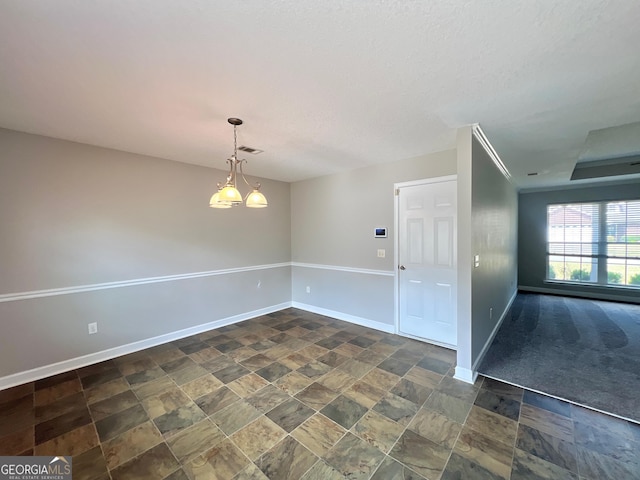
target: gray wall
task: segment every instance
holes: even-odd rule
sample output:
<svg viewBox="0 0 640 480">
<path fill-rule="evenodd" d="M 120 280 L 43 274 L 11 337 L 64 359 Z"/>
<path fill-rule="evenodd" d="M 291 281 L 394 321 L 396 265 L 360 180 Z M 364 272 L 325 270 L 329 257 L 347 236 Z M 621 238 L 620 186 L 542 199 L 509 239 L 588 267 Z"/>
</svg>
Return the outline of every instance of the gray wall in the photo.
<svg viewBox="0 0 640 480">
<path fill-rule="evenodd" d="M 290 261 L 290 189 L 289 184 L 261 179 L 270 207 L 254 210 L 243 207 L 226 210 L 210 209 L 207 204 L 217 181 L 225 178 L 223 171 L 0 129 L 0 266 L 0 336 L 5 340 L 0 351 L 0 377 L 256 310 L 265 309 L 290 301 L 290 266 L 257 269 L 253 266 L 277 264 Z M 80 287 L 174 275 L 186 275 L 198 272 L 219 273 L 200 277 L 51 296 L 37 297 L 42 290 Z M 87 336 L 87 322 L 99 322 L 99 334 Z M 246 269 L 225 274 L 221 269 Z M 36 290 L 36 298 L 28 298 Z"/>
<path fill-rule="evenodd" d="M 542 191 L 522 192 L 519 196 L 519 267 L 518 284 L 523 289 L 530 289 L 536 291 L 545 291 L 568 294 L 624 300 L 640 303 L 640 293 L 629 289 L 620 289 L 583 285 L 565 285 L 545 282 L 546 268 L 546 236 L 547 204 L 599 201 L 634 200 L 640 198 L 640 181 L 630 183 L 608 183 L 604 185 L 575 188 L 567 188 Z"/>
<path fill-rule="evenodd" d="M 518 198 L 516 188 L 503 176 L 478 140 L 474 136 L 472 143 L 472 255 L 480 255 L 480 266 L 472 269 L 472 365 L 477 362 L 501 317 L 517 289 L 517 252 Z"/>
<path fill-rule="evenodd" d="M 459 128 L 457 139 L 458 195 L 458 343 L 456 377 L 470 381 L 505 311 L 516 292 L 517 264 L 517 189 L 502 175 L 481 143 L 475 138 L 474 127 Z M 479 255 L 479 267 L 474 267 L 474 255 Z"/>
<path fill-rule="evenodd" d="M 401 161 L 369 167 L 294 183 L 291 187 L 292 267 L 292 298 L 294 302 L 321 309 L 336 311 L 349 316 L 389 325 L 394 325 L 394 183 L 455 174 L 456 170 L 455 149 Z M 373 234 L 375 226 L 387 226 L 388 235 L 387 239 L 376 239 Z M 296 266 L 295 263 L 338 267 L 334 269 L 320 269 L 309 266 Z M 386 249 L 386 258 L 377 258 L 377 249 Z M 342 271 L 344 267 L 355 269 L 373 270 L 374 272 Z M 375 272 L 386 272 L 388 275 L 376 275 Z M 305 293 L 308 285 L 312 293 Z"/>
</svg>

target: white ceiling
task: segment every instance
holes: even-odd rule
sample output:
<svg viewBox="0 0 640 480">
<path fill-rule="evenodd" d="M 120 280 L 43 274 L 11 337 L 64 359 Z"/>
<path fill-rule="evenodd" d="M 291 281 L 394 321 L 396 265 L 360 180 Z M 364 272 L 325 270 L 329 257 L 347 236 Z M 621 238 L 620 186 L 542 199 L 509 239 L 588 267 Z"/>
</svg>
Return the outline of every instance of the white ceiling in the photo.
<svg viewBox="0 0 640 480">
<path fill-rule="evenodd" d="M 413 157 L 454 147 L 456 127 L 479 122 L 522 189 L 566 183 L 581 152 L 590 131 L 640 121 L 640 3 L 636 0 L 485 0 L 481 1 L 337 0 L 0 0 L 0 123 L 2 127 L 222 169 L 232 149 L 232 128 L 225 119 L 234 115 L 246 121 L 239 129 L 239 143 L 265 151 L 257 156 L 248 155 L 247 173 L 288 182 L 359 167 Z"/>
</svg>

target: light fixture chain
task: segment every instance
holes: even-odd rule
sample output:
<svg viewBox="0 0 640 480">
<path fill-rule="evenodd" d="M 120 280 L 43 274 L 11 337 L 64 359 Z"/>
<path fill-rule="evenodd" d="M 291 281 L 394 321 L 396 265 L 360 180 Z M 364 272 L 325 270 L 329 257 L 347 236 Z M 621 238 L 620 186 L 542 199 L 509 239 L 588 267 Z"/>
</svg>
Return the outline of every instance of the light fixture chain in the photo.
<svg viewBox="0 0 640 480">
<path fill-rule="evenodd" d="M 234 160 L 238 161 L 237 160 L 237 127 L 238 126 L 234 125 Z"/>
</svg>

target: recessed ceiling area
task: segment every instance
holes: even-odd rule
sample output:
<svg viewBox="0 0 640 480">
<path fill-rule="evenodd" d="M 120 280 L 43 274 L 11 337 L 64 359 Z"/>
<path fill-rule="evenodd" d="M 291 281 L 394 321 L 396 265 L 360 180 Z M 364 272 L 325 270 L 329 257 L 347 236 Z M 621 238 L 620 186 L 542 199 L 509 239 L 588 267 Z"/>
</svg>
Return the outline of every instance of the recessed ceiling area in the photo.
<svg viewBox="0 0 640 480">
<path fill-rule="evenodd" d="M 638 155 L 632 155 L 625 157 L 618 157 L 610 159 L 577 163 L 570 180 L 594 179 L 608 177 L 624 177 L 625 179 L 634 178 L 640 178 L 640 154 Z"/>
<path fill-rule="evenodd" d="M 593 161 L 600 149 L 599 131 L 640 122 L 640 64 L 638 60 L 640 1 L 587 0 L 579 2 L 428 1 L 280 0 L 229 2 L 213 0 L 113 0 L 108 2 L 0 0 L 0 127 L 223 169 L 232 149 L 226 119 L 233 116 L 245 120 L 237 143 L 263 150 L 259 155 L 248 155 L 250 174 L 289 182 L 454 148 L 457 127 L 479 122 L 521 189 L 568 184 L 577 161 Z M 616 134 L 610 137 L 622 153 Z"/>
<path fill-rule="evenodd" d="M 571 181 L 615 177 L 626 180 L 640 178 L 640 121 L 628 124 L 596 130 L 589 132 L 571 177 Z"/>
<path fill-rule="evenodd" d="M 578 160 L 579 163 L 612 159 L 640 155 L 640 121 L 637 122 L 590 131 L 587 136 Z"/>
</svg>

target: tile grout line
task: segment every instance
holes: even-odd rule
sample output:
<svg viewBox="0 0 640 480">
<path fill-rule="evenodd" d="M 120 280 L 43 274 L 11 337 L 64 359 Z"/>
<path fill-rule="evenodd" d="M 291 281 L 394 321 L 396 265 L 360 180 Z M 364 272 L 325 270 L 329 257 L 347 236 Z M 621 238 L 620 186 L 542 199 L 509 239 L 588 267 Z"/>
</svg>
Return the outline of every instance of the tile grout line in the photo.
<svg viewBox="0 0 640 480">
<path fill-rule="evenodd" d="M 442 475 L 452 456 L 454 452 L 456 446 L 459 440 L 467 420 L 474 405 L 474 403 L 472 403 L 471 407 L 467 413 L 464 420 L 460 425 L 462 425 L 451 448 L 445 464 L 445 468 L 441 474 Z M 478 395 L 481 387 L 484 382 L 484 376 L 476 393 L 476 397 L 474 398 L 474 402 Z"/>
<path fill-rule="evenodd" d="M 389 447 L 389 452 L 391 452 L 396 445 L 397 445 L 399 441 L 409 428 L 409 426 L 413 420 L 420 410 L 421 409 L 422 409 L 429 399 L 433 394 L 435 392 L 436 388 L 434 388 L 422 404 L 422 405 L 418 406 L 418 410 L 407 423 L 407 425 L 403 428 L 402 432 L 394 442 L 390 448 Z M 421 476 L 422 476 L 419 472 L 415 472 L 415 470 L 391 456 L 389 453 L 386 453 L 385 456 L 390 458 L 412 471 Z M 451 454 L 452 448 L 449 453 L 449 457 L 447 458 L 447 462 L 445 462 L 445 467 L 443 468 L 443 472 L 441 472 L 441 474 L 443 473 L 449 460 Z M 379 469 L 383 462 L 381 462 L 376 469 L 372 475 L 372 476 L 376 474 L 374 473 Z M 442 381 L 446 375 L 445 373 L 438 383 L 439 386 L 442 382 Z M 405 379 L 406 374 L 399 378 L 404 379 Z M 412 368 L 416 366 L 417 366 L 417 361 L 413 366 Z M 390 359 L 390 356 L 386 357 Z M 373 367 L 376 368 L 378 367 Z M 387 392 L 390 393 L 392 392 Z"/>
<path fill-rule="evenodd" d="M 155 423 L 151 417 L 150 411 L 144 407 L 144 401 L 134 389 L 134 385 L 130 384 L 126 377 L 121 369 L 121 365 L 116 364 L 114 368 L 117 368 L 120 373 L 122 378 L 126 381 L 129 387 L 128 391 L 131 391 L 137 400 L 142 406 L 148 417 L 148 421 L 153 425 L 154 430 L 161 436 L 162 440 L 155 445 L 150 447 L 144 451 L 129 459 L 121 464 L 116 466 L 112 469 L 107 468 L 107 472 L 110 478 L 112 477 L 112 471 L 128 463 L 133 461 L 147 452 L 153 448 L 157 447 L 159 444 L 163 443 L 168 445 L 168 441 L 172 438 L 181 432 L 176 432 L 167 439 L 160 431 Z M 395 441 L 388 450 L 388 452 L 391 452 L 398 442 L 407 431 L 412 422 L 415 418 L 418 413 L 425 405 L 432 396 L 438 386 L 442 384 L 445 377 L 447 377 L 447 374 L 444 374 L 440 379 L 436 387 L 435 388 L 429 387 L 425 387 L 431 389 L 431 392 L 429 394 L 421 404 L 413 404 L 417 406 L 417 411 L 408 420 L 406 424 L 402 429 L 401 433 Z M 208 375 L 214 375 L 214 372 L 208 371 L 197 377 L 193 379 L 188 382 L 184 382 L 179 385 L 176 381 L 170 374 L 165 371 L 161 378 L 164 377 L 170 379 L 174 387 L 184 394 L 189 398 L 189 403 L 195 403 L 195 400 L 191 396 L 187 394 L 183 387 L 188 383 L 192 381 L 195 381 Z M 360 440 L 370 445 L 371 445 L 367 440 L 363 438 L 355 431 L 353 429 L 364 416 L 363 415 L 352 425 L 350 429 L 345 429 L 345 433 L 337 440 L 331 448 L 335 447 L 340 441 L 346 437 L 347 433 L 350 433 Z M 249 422 L 249 423 L 229 434 L 221 430 L 224 436 L 224 440 L 229 440 L 234 446 L 238 448 L 244 457 L 249 460 L 249 465 L 252 464 L 256 465 L 256 462 L 253 462 L 244 451 L 244 450 L 237 445 L 230 437 L 238 431 L 239 431 L 243 428 L 252 423 L 253 422 Z M 356 379 L 346 387 L 336 392 L 338 396 L 343 395 L 345 390 L 357 382 L 363 380 L 361 379 L 374 369 L 378 367 L 383 360 L 377 364 L 372 364 L 365 362 L 370 367 L 365 374 L 359 377 L 353 377 Z M 274 383 L 274 382 L 283 377 L 279 377 L 278 379 L 272 382 L 269 382 L 266 384 L 285 392 L 292 398 L 295 398 L 295 395 L 299 394 L 304 388 L 296 390 L 292 393 L 290 393 Z M 82 386 L 83 396 L 86 406 L 89 410 L 89 413 L 92 420 L 92 426 L 95 431 L 96 429 L 95 418 L 89 407 L 89 404 L 85 402 L 87 402 L 86 391 Z M 460 436 L 460 432 L 458 432 L 452 448 L 449 450 L 449 454 L 444 464 L 443 471 L 448 463 L 454 448 Z M 185 466 L 177 458 L 173 450 L 169 447 L 172 456 L 179 466 L 170 474 L 172 474 Z M 310 377 L 311 383 L 320 382 L 324 378 L 331 372 L 336 371 L 337 367 L 332 367 L 332 369 L 328 372 L 316 379 Z M 395 458 L 390 456 L 389 453 L 381 452 L 384 453 L 383 458 L 376 468 L 372 473 L 373 476 L 380 467 L 385 460 L 385 459 L 390 458 L 396 461 Z M 291 351 L 294 353 L 299 351 L 305 348 L 315 345 L 317 343 L 313 341 L 304 340 L 309 344 L 304 347 L 300 347 Z M 226 355 L 237 364 L 241 365 L 243 359 L 240 357 L 236 358 L 222 352 L 221 351 L 221 355 Z M 104 442 L 101 442 L 96 430 L 96 436 L 98 439 L 98 443 L 101 448 L 100 450 L 104 459 Z M 323 457 L 319 455 L 318 456 L 315 452 L 311 452 L 317 459 L 310 468 L 311 469 L 317 462 L 319 460 L 324 462 Z M 297 427 L 290 432 L 287 432 L 283 438 L 289 437 L 296 441 L 295 437 L 293 437 L 292 432 L 299 428 L 299 424 Z M 387 354 L 381 354 L 377 353 L 384 356 L 384 359 L 392 358 L 392 355 L 402 347 L 394 349 L 393 353 Z M 223 384 L 232 391 L 237 394 L 243 401 L 246 397 L 242 396 L 236 392 L 233 388 L 229 386 L 229 383 Z M 282 356 L 274 359 L 269 357 L 271 364 L 278 362 L 282 359 Z M 409 381 L 406 377 L 408 371 L 403 375 L 399 377 L 399 382 L 403 380 Z M 353 344 L 362 349 L 361 350 L 358 355 L 368 350 L 369 347 L 366 348 Z M 264 416 L 276 407 L 274 407 L 267 412 L 261 413 L 261 416 L 255 419 L 255 421 Z M 310 407 L 315 411 L 311 416 L 318 414 L 323 415 L 320 411 L 315 409 L 316 408 Z M 148 357 L 155 363 L 158 368 L 163 368 L 152 358 L 147 354 Z M 350 360 L 357 360 L 357 355 L 348 356 Z M 412 471 L 412 468 L 399 461 L 397 462 Z M 461 425 L 463 426 L 469 416 L 469 412 L 465 415 L 465 419 Z M 215 423 L 210 415 L 206 415 L 206 419 Z M 412 364 L 410 370 L 417 366 L 417 362 L 411 362 Z M 476 397 L 482 386 L 482 381 L 476 391 Z M 153 381 L 158 380 L 158 378 L 154 378 L 148 382 L 144 382 L 142 385 L 146 383 L 150 383 Z M 240 335 L 235 336 L 229 335 L 232 340 L 238 338 Z M 385 395 L 392 394 L 391 390 L 385 391 Z M 329 421 L 337 425 L 339 425 L 333 420 L 327 417 Z M 349 331 L 345 329 L 343 330 L 338 330 L 334 333 Z M 257 461 L 264 457 L 265 452 L 255 461 Z M 352 332 L 356 336 L 352 338 L 362 335 L 352 331 Z M 371 408 L 367 408 L 367 412 L 375 411 Z M 428 354 L 423 353 L 421 358 L 425 358 Z M 380 342 L 380 338 L 375 340 L 374 344 Z M 190 355 L 185 352 L 185 357 L 190 357 Z M 216 350 L 214 346 L 209 344 L 212 349 Z M 251 374 L 255 373 L 255 369 L 250 371 Z M 34 397 L 34 403 L 35 401 L 35 389 L 33 393 Z M 191 427 L 191 424 L 190 426 L 180 431 L 183 431 Z M 326 354 L 334 350 L 333 350 L 327 350 Z M 79 373 L 76 369 L 76 373 L 79 378 Z M 285 334 L 285 329 L 280 332 Z M 349 343 L 349 341 L 343 342 L 343 344 Z M 238 472 L 234 477 L 238 475 L 241 472 Z M 225 332 L 222 334 L 228 333 L 232 333 L 230 332 Z M 261 353 L 257 351 L 256 355 Z M 450 367 L 447 373 L 452 369 Z M 113 397 L 107 397 L 105 400 Z M 308 406 L 305 402 L 301 402 L 304 404 Z M 383 417 L 388 418 L 385 414 Z M 134 374 L 138 372 L 134 372 L 130 374 Z M 392 346 L 397 347 L 396 344 Z M 180 346 L 176 348 L 181 349 Z M 418 384 L 422 387 L 424 385 Z M 401 399 L 405 397 L 400 396 Z M 268 327 L 271 328 L 273 331 L 273 327 Z M 118 414 L 117 412 L 112 415 Z M 82 384 L 80 378 L 79 380 Z M 266 388 L 266 386 L 262 388 Z M 392 419 L 389 420 L 393 421 Z M 243 471 L 244 469 L 240 470 Z M 376 448 L 380 449 L 374 446 Z"/>
<path fill-rule="evenodd" d="M 569 411 L 571 419 L 572 429 L 572 438 L 575 449 L 576 463 L 576 472 L 579 479 L 581 478 L 580 465 L 578 446 L 576 441 L 575 432 L 575 426 L 576 422 L 574 418 L 574 411 L 573 404 L 569 404 Z"/>
<path fill-rule="evenodd" d="M 510 479 L 513 473 L 513 465 L 515 461 L 515 457 L 517 445 L 518 433 L 520 429 L 520 424 L 522 413 L 522 408 L 524 401 L 524 389 L 522 389 L 522 394 L 520 399 L 519 406 L 518 419 L 516 423 L 516 429 L 513 442 L 511 459 L 510 474 Z M 516 387 L 519 388 L 521 387 Z"/>
</svg>

